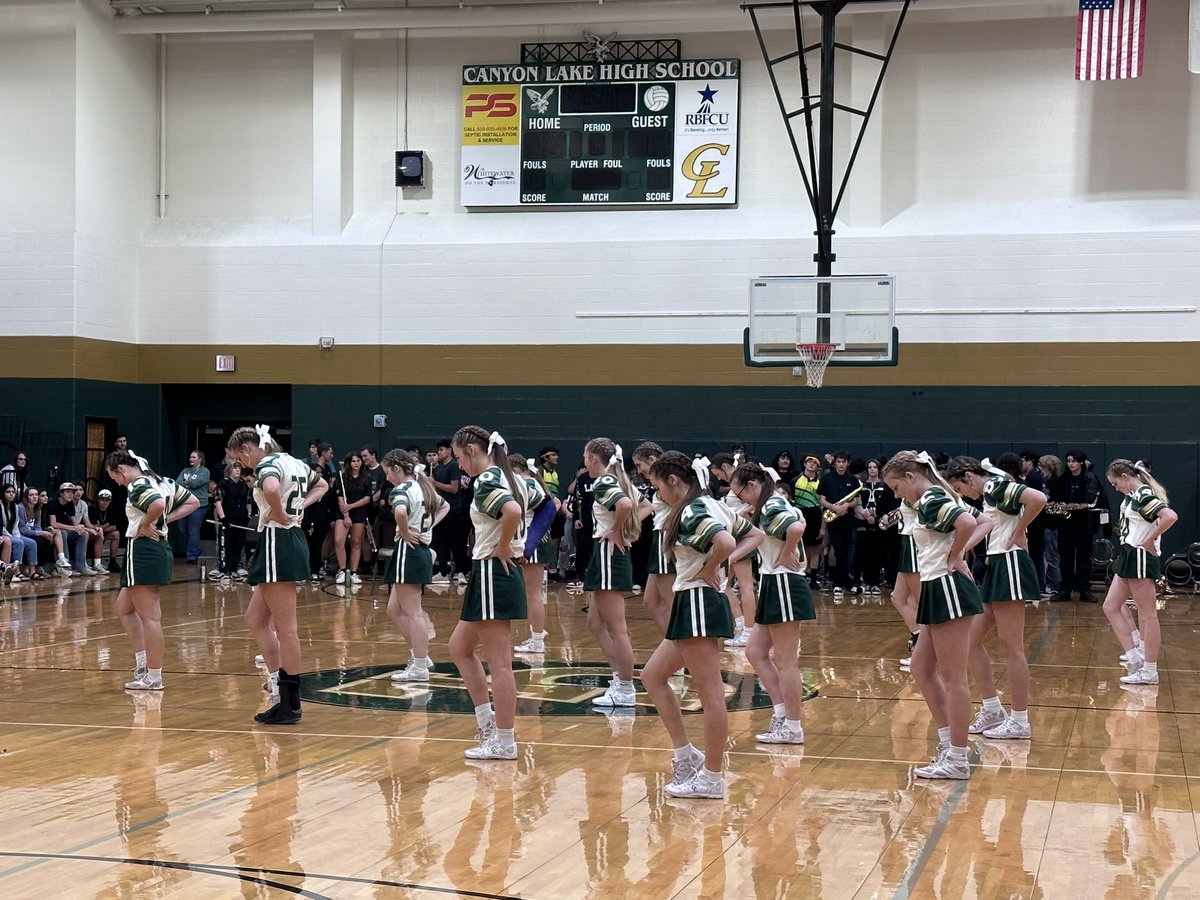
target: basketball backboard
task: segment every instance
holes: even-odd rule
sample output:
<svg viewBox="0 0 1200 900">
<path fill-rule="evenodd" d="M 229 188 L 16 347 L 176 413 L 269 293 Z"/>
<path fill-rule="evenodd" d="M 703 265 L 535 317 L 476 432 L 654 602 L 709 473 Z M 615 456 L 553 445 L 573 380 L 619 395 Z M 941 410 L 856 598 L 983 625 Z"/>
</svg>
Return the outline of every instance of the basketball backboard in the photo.
<svg viewBox="0 0 1200 900">
<path fill-rule="evenodd" d="M 829 366 L 893 366 L 898 364 L 898 334 L 895 324 L 895 286 L 893 277 L 880 275 L 856 275 L 852 276 L 764 276 L 750 279 L 749 324 L 744 333 L 745 365 L 756 367 L 798 367 L 804 364 L 797 349 L 798 344 L 831 343 L 835 345 Z"/>
</svg>

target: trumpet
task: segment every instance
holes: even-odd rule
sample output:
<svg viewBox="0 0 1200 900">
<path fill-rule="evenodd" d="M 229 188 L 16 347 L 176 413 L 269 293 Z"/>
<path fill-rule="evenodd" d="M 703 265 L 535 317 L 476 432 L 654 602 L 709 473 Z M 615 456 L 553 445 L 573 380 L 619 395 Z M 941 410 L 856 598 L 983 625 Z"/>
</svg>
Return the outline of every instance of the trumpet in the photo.
<svg viewBox="0 0 1200 900">
<path fill-rule="evenodd" d="M 1048 501 L 1045 506 L 1044 511 L 1051 515 L 1060 516 L 1065 519 L 1071 517 L 1072 512 L 1077 511 L 1096 509 L 1095 504 L 1089 503 L 1073 503 L 1057 501 Z"/>
<path fill-rule="evenodd" d="M 844 504 L 853 499 L 866 488 L 860 485 L 836 503 L 835 506 Z M 832 509 L 826 509 L 823 514 L 823 518 L 826 523 L 831 523 L 839 517 L 837 513 Z"/>
</svg>

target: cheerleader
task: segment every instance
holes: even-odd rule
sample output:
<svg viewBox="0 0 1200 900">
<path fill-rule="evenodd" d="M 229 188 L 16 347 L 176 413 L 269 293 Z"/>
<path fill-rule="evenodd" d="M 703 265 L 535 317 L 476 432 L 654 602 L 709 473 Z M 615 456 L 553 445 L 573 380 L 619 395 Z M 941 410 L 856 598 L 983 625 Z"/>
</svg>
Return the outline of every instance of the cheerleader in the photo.
<svg viewBox="0 0 1200 900">
<path fill-rule="evenodd" d="M 1116 459 L 1108 466 L 1106 473 L 1109 483 L 1125 497 L 1121 505 L 1121 550 L 1116 572 L 1104 602 L 1104 611 L 1126 654 L 1127 674 L 1120 679 L 1125 684 L 1156 685 L 1159 681 L 1157 664 L 1161 640 L 1161 632 L 1157 614 L 1155 581 L 1162 575 L 1160 536 L 1177 522 L 1177 514 L 1167 506 L 1168 494 L 1142 462 Z M 1143 647 L 1139 650 L 1123 607 L 1131 595 L 1136 605 Z"/>
<path fill-rule="evenodd" d="M 752 557 L 747 557 L 729 564 L 736 586 L 736 593 L 740 614 L 734 618 L 735 635 L 724 643 L 727 648 L 746 648 L 755 620 L 755 580 Z M 730 486 L 733 474 L 742 461 L 740 455 L 721 453 L 714 456 L 710 463 L 710 471 L 724 486 Z M 733 516 L 743 515 L 749 507 L 727 487 L 726 492 L 721 498 Z"/>
<path fill-rule="evenodd" d="M 259 511 L 259 541 L 249 566 L 247 581 L 254 589 L 245 615 L 247 626 L 257 639 L 267 674 L 266 687 L 274 705 L 253 717 L 262 724 L 281 725 L 298 723 L 302 715 L 299 692 L 301 656 L 296 610 L 296 582 L 308 581 L 310 573 L 307 541 L 301 527 L 304 509 L 323 498 L 328 485 L 305 463 L 283 452 L 271 436 L 267 425 L 235 429 L 227 443 L 227 454 L 254 475 L 253 500 Z"/>
<path fill-rule="evenodd" d="M 557 551 L 548 526 L 531 556 L 522 555 L 520 563 L 525 584 L 528 615 L 531 635 L 528 640 L 517 645 L 514 649 L 517 653 L 540 654 L 545 653 L 545 639 L 547 635 L 545 628 L 546 612 L 543 585 L 547 565 L 553 565 L 557 558 Z M 525 511 L 525 532 L 528 537 L 535 515 L 549 502 L 556 515 L 560 505 L 558 499 L 550 491 L 537 470 L 536 461 L 517 454 L 510 454 L 509 461 L 515 475 L 525 480 L 528 501 Z"/>
<path fill-rule="evenodd" d="M 449 513 L 449 505 L 437 492 L 415 453 L 394 448 L 383 457 L 382 466 L 386 480 L 392 487 L 387 501 L 393 512 L 396 529 L 395 549 L 386 571 L 386 578 L 391 586 L 387 612 L 410 645 L 410 658 L 404 670 L 391 674 L 392 683 L 427 682 L 432 662 L 428 655 L 429 631 L 421 604 L 423 586 L 433 581 L 432 529 Z"/>
<path fill-rule="evenodd" d="M 721 676 L 719 639 L 733 636 L 733 621 L 728 599 L 720 592 L 721 566 L 727 559 L 745 557 L 762 542 L 762 533 L 743 518 L 729 525 L 721 503 L 704 495 L 692 461 L 684 454 L 668 450 L 653 465 L 649 474 L 659 496 L 672 507 L 661 531 L 664 552 L 674 552 L 677 570 L 671 614 L 665 637 L 642 670 L 641 677 L 673 742 L 673 777 L 663 790 L 672 797 L 720 799 L 724 797 L 723 760 L 728 731 L 723 680 Z M 691 745 L 683 720 L 678 698 L 667 682 L 670 676 L 686 665 L 702 705 L 704 730 L 704 753 Z"/>
<path fill-rule="evenodd" d="M 135 650 L 135 665 L 131 680 L 123 686 L 128 691 L 160 691 L 164 689 L 162 674 L 164 643 L 162 631 L 159 585 L 170 585 L 173 566 L 172 552 L 168 540 L 168 524 L 186 517 L 199 507 L 199 501 L 190 491 L 155 473 L 144 459 L 128 450 L 116 450 L 106 458 L 104 468 L 118 485 L 127 487 L 127 547 L 116 610 Z"/>
<path fill-rule="evenodd" d="M 761 587 L 746 654 L 772 700 L 774 707 L 770 730 L 755 737 L 758 742 L 766 744 L 803 744 L 804 738 L 801 717 L 803 682 L 797 659 L 800 643 L 799 621 L 816 619 L 799 549 L 806 525 L 799 511 L 773 490 L 776 482 L 774 476 L 755 463 L 745 463 L 731 474 L 730 491 L 747 505 L 747 518 L 764 533 L 759 548 Z"/>
<path fill-rule="evenodd" d="M 603 696 L 593 698 L 593 705 L 604 707 L 630 707 L 636 705 L 633 678 L 634 658 L 625 620 L 625 594 L 632 591 L 632 564 L 628 551 L 630 545 L 639 537 L 641 525 L 635 509 L 637 495 L 623 467 L 623 457 L 620 447 L 607 438 L 595 438 L 585 446 L 584 464 L 593 481 L 594 548 L 584 579 L 584 590 L 594 592 L 588 611 L 588 623 L 613 671 L 613 679 Z"/>
<path fill-rule="evenodd" d="M 900 660 L 900 669 L 905 670 L 911 669 L 912 653 L 920 637 L 920 631 L 916 618 L 921 582 L 917 567 L 916 545 L 913 536 L 917 523 L 917 513 L 914 507 L 901 499 L 898 508 L 887 515 L 880 526 L 885 528 L 898 527 L 900 544 L 896 578 L 890 593 L 890 600 L 904 622 L 909 633 L 908 648 L 911 656 Z"/>
<path fill-rule="evenodd" d="M 964 548 L 976 530 L 977 522 L 939 473 L 928 454 L 902 451 L 891 458 L 881 474 L 897 496 L 917 509 L 917 523 L 913 533 L 921 585 L 916 620 L 922 627 L 922 638 L 915 647 L 910 668 L 938 727 L 938 755 L 930 765 L 914 769 L 915 777 L 964 780 L 970 777 L 967 751 L 971 704 L 967 670 L 970 642 L 970 619 L 982 613 L 982 602 L 963 557 Z"/>
<path fill-rule="evenodd" d="M 676 571 L 673 556 L 663 550 L 661 535 L 662 528 L 672 508 L 661 497 L 651 484 L 650 510 L 653 531 L 646 586 L 642 601 L 662 632 L 666 633 L 671 611 L 674 579 Z M 653 464 L 665 453 L 659 444 L 651 442 L 639 444 L 632 454 L 635 467 L 642 477 L 649 480 Z"/>
<path fill-rule="evenodd" d="M 1027 526 L 1045 508 L 1046 495 L 1018 481 L 1022 459 L 1014 453 L 1003 453 L 994 467 L 987 458 L 981 462 L 967 456 L 955 456 L 946 467 L 945 477 L 963 496 L 983 500 L 983 517 L 966 550 L 986 536 L 987 564 L 981 587 L 984 612 L 971 620 L 970 669 L 983 699 L 981 708 L 968 729 L 969 733 L 995 739 L 1030 739 L 1031 733 L 1028 716 L 1029 671 L 1024 648 L 1025 602 L 1039 600 L 1041 593 L 1035 568 L 1028 550 Z M 1008 679 L 1012 695 L 1011 711 L 1006 713 L 998 698 L 991 663 L 982 642 L 994 628 L 1005 648 Z"/>
<path fill-rule="evenodd" d="M 524 555 L 524 511 L 526 504 L 525 483 L 512 472 L 504 437 L 476 426 L 464 426 L 454 435 L 452 449 L 462 471 L 476 479 L 469 513 L 475 532 L 472 563 L 460 619 L 449 641 L 449 650 L 475 705 L 479 745 L 464 751 L 468 759 L 515 760 L 516 754 L 514 727 L 516 703 L 516 683 L 513 675 L 510 620 L 527 618 L 526 591 L 518 560 Z M 475 651 L 482 646 L 491 677 L 493 703 L 489 702 L 488 679 Z"/>
</svg>

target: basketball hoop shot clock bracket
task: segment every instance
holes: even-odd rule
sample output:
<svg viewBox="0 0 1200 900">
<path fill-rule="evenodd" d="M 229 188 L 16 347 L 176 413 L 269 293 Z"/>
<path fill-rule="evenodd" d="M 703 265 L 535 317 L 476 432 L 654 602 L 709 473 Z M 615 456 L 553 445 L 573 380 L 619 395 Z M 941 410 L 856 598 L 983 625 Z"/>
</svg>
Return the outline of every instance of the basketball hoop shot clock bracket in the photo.
<svg viewBox="0 0 1200 900">
<path fill-rule="evenodd" d="M 503 207 L 673 206 L 728 207 L 737 203 L 738 129 L 741 61 L 735 58 L 553 62 L 529 62 L 512 65 L 467 65 L 462 69 L 462 206 L 470 208 Z"/>
</svg>

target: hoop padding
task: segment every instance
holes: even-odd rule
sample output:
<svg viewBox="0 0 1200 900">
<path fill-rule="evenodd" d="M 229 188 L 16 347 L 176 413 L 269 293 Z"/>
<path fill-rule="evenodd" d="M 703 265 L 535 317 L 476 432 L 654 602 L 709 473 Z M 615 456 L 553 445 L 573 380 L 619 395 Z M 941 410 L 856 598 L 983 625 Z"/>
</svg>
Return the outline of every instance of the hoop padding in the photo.
<svg viewBox="0 0 1200 900">
<path fill-rule="evenodd" d="M 836 347 L 835 343 L 797 343 L 795 347 L 804 369 L 807 386 L 817 388 L 822 387 L 824 374 Z"/>
</svg>

